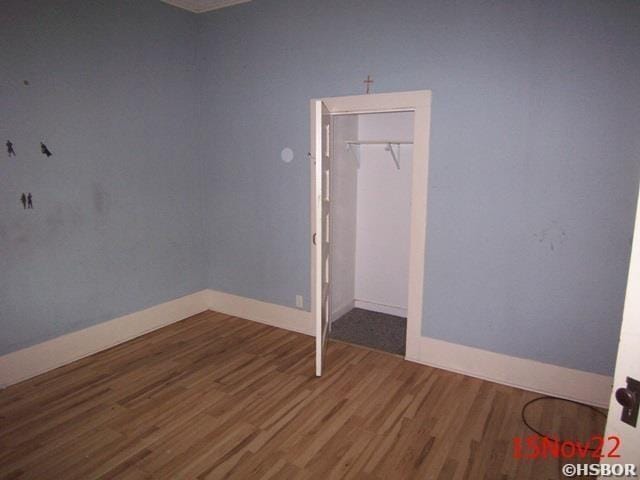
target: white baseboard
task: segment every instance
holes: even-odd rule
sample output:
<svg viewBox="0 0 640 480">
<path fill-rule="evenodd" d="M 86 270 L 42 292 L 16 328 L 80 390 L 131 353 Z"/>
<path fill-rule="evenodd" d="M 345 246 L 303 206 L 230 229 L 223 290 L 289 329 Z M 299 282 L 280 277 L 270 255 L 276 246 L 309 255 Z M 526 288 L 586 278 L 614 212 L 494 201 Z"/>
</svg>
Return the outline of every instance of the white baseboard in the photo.
<svg viewBox="0 0 640 480">
<path fill-rule="evenodd" d="M 114 346 L 206 310 L 211 310 L 281 328 L 309 335 L 315 334 L 310 312 L 211 290 L 204 290 L 199 292 L 44 342 L 0 357 L 0 387 L 8 386 Z M 613 381 L 612 377 L 572 369 L 506 355 L 421 336 L 418 358 L 406 357 L 411 361 L 523 389 L 603 407 L 608 407 Z"/>
<path fill-rule="evenodd" d="M 222 292 L 212 290 L 208 290 L 208 308 L 214 311 L 297 332 L 309 335 L 314 335 L 314 328 L 312 321 L 311 313 L 306 311 L 252 299 Z"/>
<path fill-rule="evenodd" d="M 601 407 L 608 408 L 613 382 L 613 377 L 558 366 L 497 353 L 426 337 L 421 337 L 419 358 L 406 358 L 419 363 L 518 388 Z"/>
<path fill-rule="evenodd" d="M 0 357 L 0 389 L 83 358 L 207 310 L 211 310 L 310 335 L 314 333 L 310 312 L 268 303 L 208 289 L 158 305 L 49 340 Z"/>
<path fill-rule="evenodd" d="M 96 353 L 204 311 L 208 309 L 208 291 L 204 290 L 90 327 L 70 333 L 0 357 L 0 387 L 3 388 Z"/>
<path fill-rule="evenodd" d="M 342 306 L 337 308 L 332 312 L 331 319 L 332 322 L 338 319 L 350 311 L 355 307 L 355 301 L 352 301 Z"/>
<path fill-rule="evenodd" d="M 371 311 L 392 315 L 407 318 L 407 308 L 397 306 L 387 305 L 369 301 L 356 299 L 354 303 L 356 308 L 359 308 Z"/>
</svg>

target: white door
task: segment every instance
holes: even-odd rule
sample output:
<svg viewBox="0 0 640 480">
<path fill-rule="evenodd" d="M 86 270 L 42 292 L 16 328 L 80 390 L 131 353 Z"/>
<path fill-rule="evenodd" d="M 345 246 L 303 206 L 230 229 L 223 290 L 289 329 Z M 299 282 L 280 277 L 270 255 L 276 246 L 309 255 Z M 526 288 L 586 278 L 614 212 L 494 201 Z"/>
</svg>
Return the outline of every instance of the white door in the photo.
<svg viewBox="0 0 640 480">
<path fill-rule="evenodd" d="M 331 118 L 328 110 L 322 101 L 312 101 L 312 154 L 314 162 L 314 171 L 313 194 L 315 209 L 315 230 L 313 234 L 314 275 L 313 314 L 315 325 L 316 349 L 316 376 L 322 375 L 324 350 L 326 345 L 330 321 L 330 297 L 329 293 L 330 271 L 329 247 L 330 235 L 330 188 Z"/>
<path fill-rule="evenodd" d="M 602 463 L 615 464 L 619 463 L 640 465 L 640 418 L 636 420 L 636 427 L 622 421 L 621 417 L 624 415 L 633 424 L 633 417 L 637 415 L 638 405 L 640 401 L 640 384 L 633 381 L 640 382 L 640 195 L 636 215 L 632 250 L 622 324 L 614 380 L 614 384 L 607 421 Z M 607 457 L 618 442 L 616 438 L 611 438 L 616 436 L 619 440 L 619 445 L 614 453 L 621 457 Z M 621 404 L 626 404 L 629 408 L 625 409 Z"/>
</svg>

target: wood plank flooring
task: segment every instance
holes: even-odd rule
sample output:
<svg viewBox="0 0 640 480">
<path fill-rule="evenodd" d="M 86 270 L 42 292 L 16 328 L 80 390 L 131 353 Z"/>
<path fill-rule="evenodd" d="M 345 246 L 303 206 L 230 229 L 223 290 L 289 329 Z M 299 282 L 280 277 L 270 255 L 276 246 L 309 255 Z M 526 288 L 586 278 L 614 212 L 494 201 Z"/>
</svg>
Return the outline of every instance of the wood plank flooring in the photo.
<svg viewBox="0 0 640 480">
<path fill-rule="evenodd" d="M 0 479 L 151 479 L 259 478 L 306 479 L 360 478 L 365 479 L 561 479 L 559 460 L 514 460 L 512 437 L 530 435 L 519 419 L 522 404 L 538 395 L 409 362 L 391 355 L 337 342 L 329 344 L 326 375 L 314 378 L 313 338 L 213 312 L 206 312 L 12 387 L 0 392 Z M 602 433 L 604 420 L 586 409 L 562 402 L 547 402 L 530 410 L 529 418 L 545 431 L 553 431 L 573 440 L 585 439 L 592 433 Z"/>
</svg>

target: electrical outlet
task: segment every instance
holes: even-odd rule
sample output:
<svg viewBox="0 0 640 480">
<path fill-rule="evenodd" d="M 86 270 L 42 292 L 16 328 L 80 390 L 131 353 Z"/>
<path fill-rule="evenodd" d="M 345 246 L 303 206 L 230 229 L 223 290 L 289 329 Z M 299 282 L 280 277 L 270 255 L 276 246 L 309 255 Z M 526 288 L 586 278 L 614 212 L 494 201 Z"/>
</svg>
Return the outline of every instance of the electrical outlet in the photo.
<svg viewBox="0 0 640 480">
<path fill-rule="evenodd" d="M 302 308 L 304 307 L 304 303 L 303 296 L 301 295 L 296 295 L 296 307 L 298 308 Z"/>
</svg>

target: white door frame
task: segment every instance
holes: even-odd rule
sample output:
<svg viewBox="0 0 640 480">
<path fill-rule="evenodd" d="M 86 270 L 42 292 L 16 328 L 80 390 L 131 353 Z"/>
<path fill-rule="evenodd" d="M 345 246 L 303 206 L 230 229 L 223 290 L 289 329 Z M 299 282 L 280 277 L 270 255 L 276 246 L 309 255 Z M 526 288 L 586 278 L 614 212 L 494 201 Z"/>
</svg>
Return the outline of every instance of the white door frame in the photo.
<svg viewBox="0 0 640 480">
<path fill-rule="evenodd" d="M 627 387 L 627 377 L 640 380 L 640 354 L 636 348 L 640 343 L 640 193 L 637 200 L 636 215 L 623 314 L 614 377 L 614 386 L 612 390 L 604 439 L 608 442 L 607 447 L 613 446 L 611 436 L 616 436 L 620 441 L 619 448 L 616 452 L 621 458 L 607 457 L 601 459 L 601 463 L 628 464 L 638 464 L 640 460 L 640 424 L 634 427 L 622 422 L 621 415 L 623 410 L 616 398 L 618 389 Z M 603 445 L 603 454 L 605 449 Z"/>
<path fill-rule="evenodd" d="M 418 361 L 419 354 L 423 305 L 427 212 L 431 103 L 431 90 L 415 91 L 324 98 L 320 99 L 327 107 L 331 115 L 343 115 L 369 113 L 383 113 L 405 111 L 414 112 L 413 131 L 413 147 L 411 185 L 411 214 L 408 286 L 408 298 L 406 348 L 405 359 Z M 316 319 L 313 317 L 317 300 L 315 292 L 315 281 L 314 248 L 320 248 L 320 242 L 316 247 L 311 241 L 311 310 L 314 323 Z M 314 168 L 311 172 L 310 224 L 311 239 L 315 231 Z M 314 119 L 311 120 L 311 142 L 316 134 L 313 130 Z"/>
</svg>

